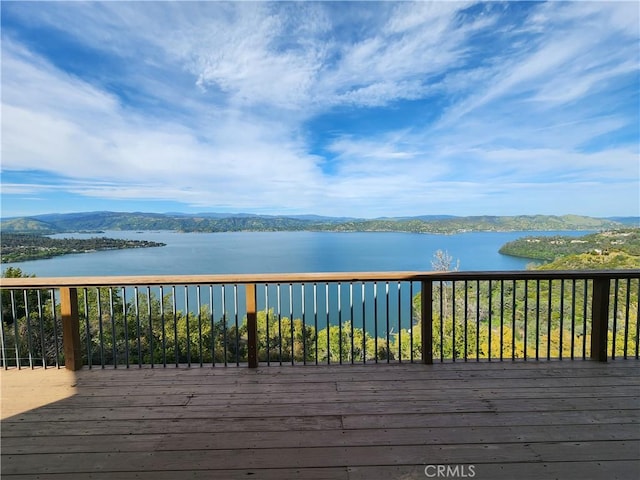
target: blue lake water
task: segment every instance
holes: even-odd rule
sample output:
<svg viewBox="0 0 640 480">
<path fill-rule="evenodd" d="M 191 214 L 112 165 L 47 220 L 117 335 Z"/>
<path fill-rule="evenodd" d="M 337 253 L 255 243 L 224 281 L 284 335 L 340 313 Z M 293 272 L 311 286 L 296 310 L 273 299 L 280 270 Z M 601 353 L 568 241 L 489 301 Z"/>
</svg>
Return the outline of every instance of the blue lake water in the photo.
<svg viewBox="0 0 640 480">
<path fill-rule="evenodd" d="M 189 233 L 162 231 L 135 232 L 131 231 L 109 231 L 102 234 L 61 234 L 54 237 L 88 238 L 98 236 L 128 239 L 148 240 L 166 243 L 166 247 L 106 251 L 62 256 L 44 260 L 4 264 L 3 269 L 9 266 L 20 267 L 24 272 L 42 277 L 57 276 L 80 276 L 255 273 L 368 271 L 432 271 L 431 261 L 436 250 L 446 250 L 463 271 L 490 270 L 523 270 L 532 261 L 498 254 L 498 250 L 504 243 L 528 235 L 584 235 L 590 232 L 477 232 L 449 235 L 394 233 L 273 232 Z"/>
</svg>

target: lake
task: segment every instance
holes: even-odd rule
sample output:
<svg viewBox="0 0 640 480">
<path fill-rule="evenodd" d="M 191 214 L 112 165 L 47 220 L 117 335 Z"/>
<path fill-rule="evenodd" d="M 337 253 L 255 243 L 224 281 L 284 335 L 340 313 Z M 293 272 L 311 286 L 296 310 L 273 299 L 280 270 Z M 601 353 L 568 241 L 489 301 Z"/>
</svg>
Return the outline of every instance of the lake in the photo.
<svg viewBox="0 0 640 480">
<path fill-rule="evenodd" d="M 99 236 L 128 239 L 148 240 L 166 243 L 166 247 L 107 251 L 62 256 L 44 260 L 4 264 L 3 268 L 10 266 L 19 267 L 24 272 L 42 277 L 57 276 L 84 276 L 194 274 L 373 271 L 432 271 L 431 260 L 438 249 L 448 252 L 464 271 L 488 270 L 523 270 L 532 261 L 498 254 L 498 250 L 504 243 L 527 235 L 567 235 L 580 236 L 591 232 L 474 232 L 450 235 L 362 232 L 345 233 L 325 232 L 242 232 L 220 233 L 182 233 L 166 231 L 109 231 L 102 234 L 58 234 L 53 237 L 89 238 Z"/>
</svg>

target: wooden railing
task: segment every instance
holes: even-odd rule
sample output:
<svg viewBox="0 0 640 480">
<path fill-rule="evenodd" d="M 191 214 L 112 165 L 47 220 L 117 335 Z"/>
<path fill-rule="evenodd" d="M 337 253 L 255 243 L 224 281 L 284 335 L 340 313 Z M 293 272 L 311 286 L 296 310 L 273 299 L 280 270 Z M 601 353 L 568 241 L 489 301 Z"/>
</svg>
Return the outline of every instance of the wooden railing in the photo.
<svg viewBox="0 0 640 480">
<path fill-rule="evenodd" d="M 640 270 L 616 271 L 424 272 L 379 272 L 235 275 L 115 277 L 2 278 L 1 362 L 4 367 L 64 366 L 70 370 L 99 367 L 224 365 L 319 364 L 461 361 L 589 358 L 601 361 L 618 358 L 638 357 L 638 296 L 640 288 Z"/>
</svg>

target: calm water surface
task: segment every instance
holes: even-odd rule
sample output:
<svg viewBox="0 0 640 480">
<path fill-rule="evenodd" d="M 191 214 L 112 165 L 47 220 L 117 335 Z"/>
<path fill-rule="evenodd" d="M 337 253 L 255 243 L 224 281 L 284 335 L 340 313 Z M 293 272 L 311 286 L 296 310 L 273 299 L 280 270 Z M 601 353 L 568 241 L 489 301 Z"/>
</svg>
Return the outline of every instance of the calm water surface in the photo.
<svg viewBox="0 0 640 480">
<path fill-rule="evenodd" d="M 98 276 L 121 275 L 260 273 L 305 272 L 376 271 L 432 270 L 431 260 L 438 249 L 447 251 L 455 260 L 459 260 L 460 270 L 523 270 L 532 261 L 498 254 L 498 250 L 506 242 L 528 235 L 584 235 L 590 232 L 479 232 L 450 235 L 399 233 L 272 232 L 188 233 L 161 231 L 150 232 L 109 231 L 102 234 L 60 234 L 53 237 L 88 238 L 98 236 L 128 239 L 148 240 L 166 243 L 166 247 L 109 251 L 61 256 L 50 259 L 2 265 L 19 267 L 25 272 L 39 276 Z"/>
</svg>

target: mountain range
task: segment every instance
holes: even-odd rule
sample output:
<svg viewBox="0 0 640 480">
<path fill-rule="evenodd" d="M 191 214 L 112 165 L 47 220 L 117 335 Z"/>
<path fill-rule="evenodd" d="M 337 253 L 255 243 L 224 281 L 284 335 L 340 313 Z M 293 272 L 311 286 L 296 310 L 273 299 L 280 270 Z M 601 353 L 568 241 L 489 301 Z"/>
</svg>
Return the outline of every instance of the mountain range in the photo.
<svg viewBox="0 0 640 480">
<path fill-rule="evenodd" d="M 367 219 L 310 215 L 273 216 L 269 215 L 206 213 L 192 214 L 176 213 L 113 212 L 101 211 L 58 214 L 47 214 L 24 217 L 8 218 L 0 221 L 0 231 L 9 233 L 49 234 L 84 231 L 125 230 L 143 231 L 154 230 L 167 230 L 187 232 L 287 231 L 404 232 L 449 234 L 470 231 L 522 231 L 603 230 L 620 228 L 626 226 L 640 227 L 640 218 L 634 217 L 599 218 L 574 215 L 552 216 L 546 215 L 496 216 L 465 216 L 427 215 L 422 216 Z"/>
</svg>

